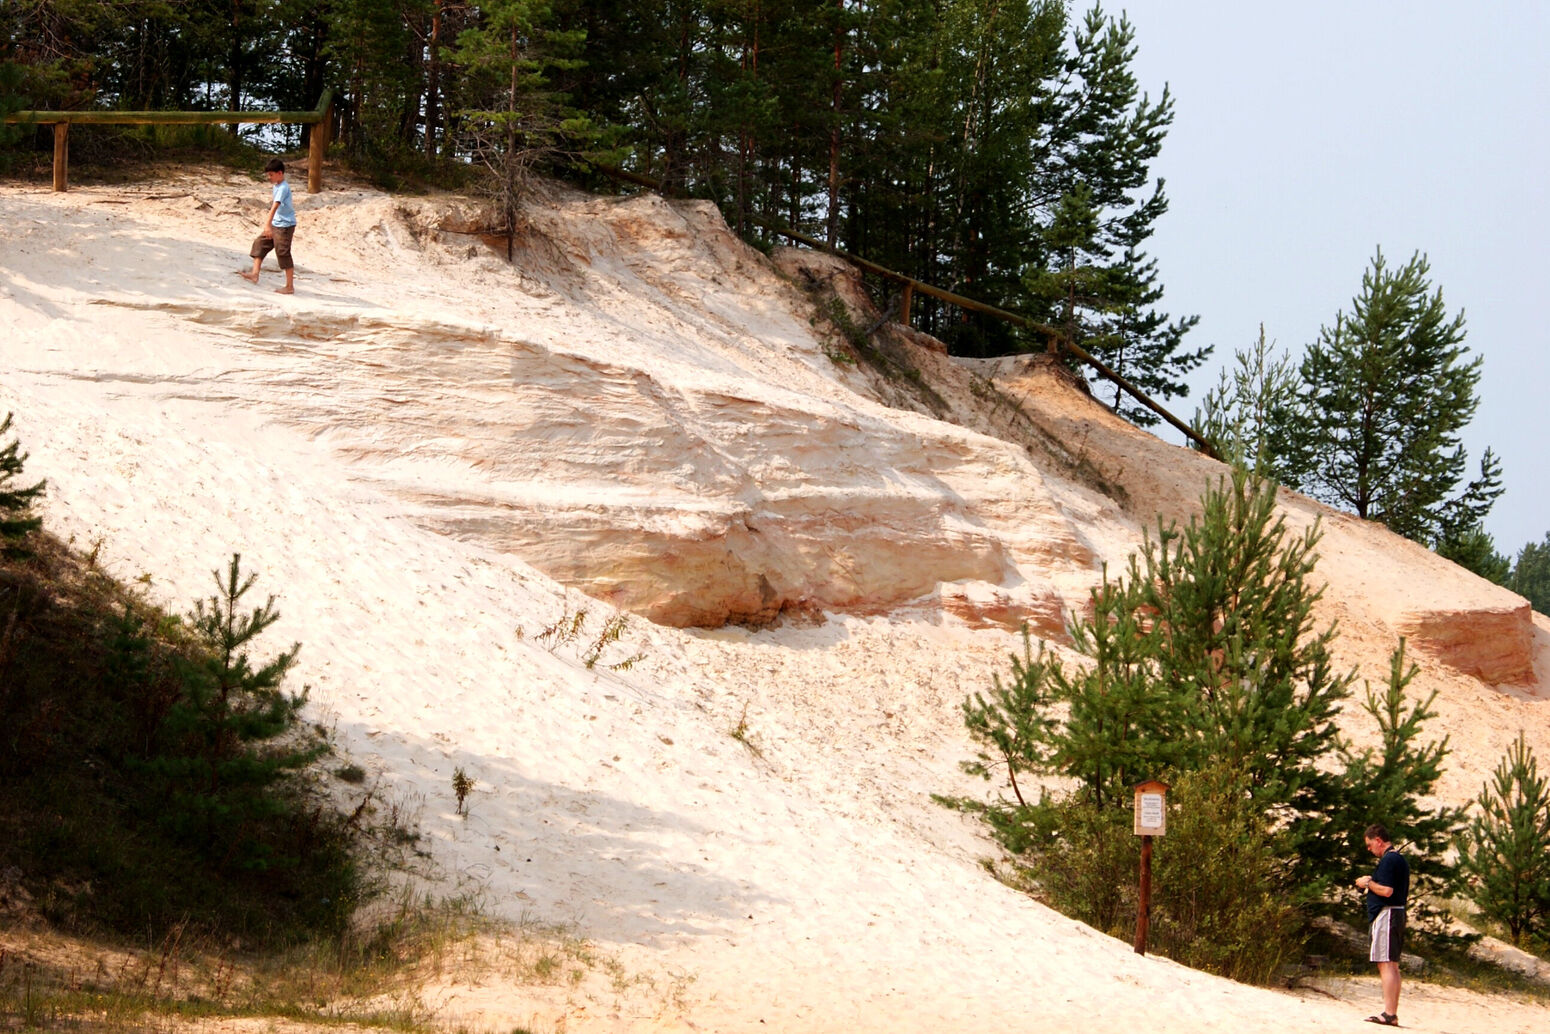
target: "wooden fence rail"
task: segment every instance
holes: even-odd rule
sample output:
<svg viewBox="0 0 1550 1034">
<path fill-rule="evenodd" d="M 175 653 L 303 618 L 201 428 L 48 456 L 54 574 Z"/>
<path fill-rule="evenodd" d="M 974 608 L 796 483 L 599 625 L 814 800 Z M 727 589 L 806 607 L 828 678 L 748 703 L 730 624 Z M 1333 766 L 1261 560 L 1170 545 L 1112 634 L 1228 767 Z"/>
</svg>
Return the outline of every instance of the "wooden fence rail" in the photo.
<svg viewBox="0 0 1550 1034">
<path fill-rule="evenodd" d="M 4 116 L 0 121 L 16 124 L 52 124 L 54 149 L 53 168 L 53 189 L 60 193 L 68 188 L 68 136 L 71 124 L 94 125 L 118 124 L 123 125 L 163 124 L 176 125 L 269 124 L 302 124 L 316 127 L 310 136 L 307 191 L 314 194 L 322 189 L 322 166 L 331 124 L 332 91 L 325 89 L 315 110 L 309 111 L 253 111 L 235 112 L 81 110 L 77 111 L 18 111 Z"/>
<path fill-rule="evenodd" d="M 764 229 L 818 250 L 836 255 L 864 270 L 901 284 L 903 293 L 901 305 L 903 322 L 909 323 L 912 295 L 918 293 L 933 297 L 957 307 L 976 312 L 1043 334 L 1052 351 L 1064 351 L 1085 363 L 1177 430 L 1212 458 L 1220 458 L 1210 443 L 1191 427 L 1147 395 L 1135 384 L 1069 339 L 1060 329 L 928 284 L 833 247 L 824 242 L 752 215 L 749 220 Z M 612 178 L 646 187 L 665 194 L 663 184 L 650 178 L 624 170 L 593 164 L 592 168 Z"/>
</svg>

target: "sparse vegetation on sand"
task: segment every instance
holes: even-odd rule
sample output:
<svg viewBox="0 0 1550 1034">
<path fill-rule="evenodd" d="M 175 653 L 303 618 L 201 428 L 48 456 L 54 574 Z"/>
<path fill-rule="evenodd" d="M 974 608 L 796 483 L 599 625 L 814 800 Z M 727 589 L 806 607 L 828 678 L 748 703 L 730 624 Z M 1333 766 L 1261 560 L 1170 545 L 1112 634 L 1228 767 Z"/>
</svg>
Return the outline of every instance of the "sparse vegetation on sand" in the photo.
<svg viewBox="0 0 1550 1034">
<path fill-rule="evenodd" d="M 239 951 L 217 933 L 179 924 L 154 941 L 131 943 L 38 932 L 20 949 L 0 946 L 0 1029 L 64 1029 L 99 1032 L 200 1029 L 205 1021 L 256 1017 L 290 1030 L 337 1029 L 344 1026 L 413 1032 L 480 1031 L 487 1029 L 448 1012 L 433 989 L 453 983 L 471 984 L 490 979 L 565 996 L 583 993 L 582 982 L 596 983 L 596 991 L 618 993 L 640 981 L 569 928 L 526 921 L 512 923 L 490 919 L 473 898 L 426 899 L 406 890 L 351 928 L 269 951 Z"/>
<path fill-rule="evenodd" d="M 94 559 L 43 531 L 30 509 L 42 483 L 17 491 L 26 457 L 12 440 L 0 476 L 3 549 L 0 559 L 0 1028 L 142 1031 L 229 1017 L 260 1017 L 333 1027 L 344 1024 L 410 1031 L 456 1030 L 423 990 L 445 974 L 495 973 L 514 984 L 576 985 L 596 969 L 615 984 L 630 982 L 623 969 L 567 929 L 489 919 L 473 898 L 382 894 L 396 861 L 424 861 L 397 805 L 377 807 L 378 790 L 358 764 L 323 763 L 332 750 L 324 730 L 301 721 L 303 698 L 282 689 L 298 646 L 262 659 L 255 642 L 280 619 L 273 597 L 256 606 L 249 597 L 257 582 L 235 555 L 216 577 L 216 592 L 183 616 L 167 613 L 101 570 Z"/>
</svg>

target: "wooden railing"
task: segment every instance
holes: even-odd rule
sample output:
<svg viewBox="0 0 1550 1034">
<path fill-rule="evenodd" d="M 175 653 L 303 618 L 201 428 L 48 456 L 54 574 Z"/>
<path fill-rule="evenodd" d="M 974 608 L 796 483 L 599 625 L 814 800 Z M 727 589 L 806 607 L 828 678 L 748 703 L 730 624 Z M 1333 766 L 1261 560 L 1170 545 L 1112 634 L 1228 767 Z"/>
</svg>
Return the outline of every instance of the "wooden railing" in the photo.
<svg viewBox="0 0 1550 1034">
<path fill-rule="evenodd" d="M 1060 329 L 949 291 L 941 289 L 831 246 L 824 242 L 761 218 L 750 215 L 750 221 L 762 228 L 815 249 L 831 253 L 865 270 L 902 285 L 901 320 L 909 323 L 912 298 L 915 293 L 926 295 L 963 309 L 984 314 L 1011 324 L 1033 330 L 1044 336 L 1051 352 L 1065 352 L 1086 364 L 1184 435 L 1208 456 L 1220 459 L 1210 443 L 1191 427 L 1147 395 L 1137 386 L 1074 342 Z M 666 195 L 662 182 L 638 174 L 589 162 L 589 167 L 613 179 L 636 184 Z"/>
<path fill-rule="evenodd" d="M 322 187 L 322 166 L 331 124 L 332 91 L 325 89 L 314 111 L 250 111 L 238 112 L 81 110 L 77 111 L 19 111 L 7 115 L 0 121 L 17 124 L 51 124 L 53 128 L 53 190 L 63 192 L 68 188 L 68 138 L 71 125 L 140 124 L 203 125 L 272 123 L 313 125 L 309 142 L 308 193 L 318 193 Z"/>
</svg>

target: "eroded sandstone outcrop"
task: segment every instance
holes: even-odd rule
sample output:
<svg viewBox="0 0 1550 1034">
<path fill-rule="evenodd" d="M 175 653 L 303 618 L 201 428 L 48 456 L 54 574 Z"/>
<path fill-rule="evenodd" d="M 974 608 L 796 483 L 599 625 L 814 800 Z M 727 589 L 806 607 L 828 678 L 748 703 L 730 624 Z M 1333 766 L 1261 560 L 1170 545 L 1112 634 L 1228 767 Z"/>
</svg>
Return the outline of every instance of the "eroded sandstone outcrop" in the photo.
<svg viewBox="0 0 1550 1034">
<path fill-rule="evenodd" d="M 1401 620 L 1398 630 L 1435 658 L 1453 669 L 1493 685 L 1528 685 L 1536 680 L 1534 665 L 1534 641 L 1531 607 L 1525 601 L 1517 606 L 1411 612 Z"/>
</svg>

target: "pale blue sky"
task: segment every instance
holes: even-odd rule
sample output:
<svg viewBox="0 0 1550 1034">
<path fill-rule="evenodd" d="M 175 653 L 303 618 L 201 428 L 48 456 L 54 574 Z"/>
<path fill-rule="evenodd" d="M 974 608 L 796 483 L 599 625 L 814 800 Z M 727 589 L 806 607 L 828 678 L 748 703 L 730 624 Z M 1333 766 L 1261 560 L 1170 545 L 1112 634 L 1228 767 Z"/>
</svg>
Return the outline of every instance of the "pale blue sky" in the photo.
<svg viewBox="0 0 1550 1034">
<path fill-rule="evenodd" d="M 1352 298 L 1377 245 L 1396 263 L 1424 251 L 1450 311 L 1465 310 L 1471 352 L 1484 356 L 1479 410 L 1466 436 L 1472 471 L 1487 444 L 1502 458 L 1506 490 L 1486 524 L 1508 555 L 1550 531 L 1550 467 L 1541 458 L 1539 441 L 1550 424 L 1550 334 L 1547 329 L 1550 222 L 1545 185 L 1550 156 L 1550 3 L 1545 0 L 1408 0 L 1305 0 L 1291 5 L 1219 0 L 1128 0 L 1104 5 L 1106 12 L 1126 11 L 1137 32 L 1137 77 L 1154 97 L 1168 84 L 1175 99 L 1175 122 L 1153 171 L 1165 177 L 1172 208 L 1160 221 L 1150 250 L 1159 262 L 1167 311 L 1202 316 L 1190 338 L 1218 346 L 1212 367 L 1195 376 L 1191 398 L 1174 404 L 1186 418 L 1234 350 L 1250 346 L 1262 321 L 1270 338 L 1297 354 Z"/>
</svg>

